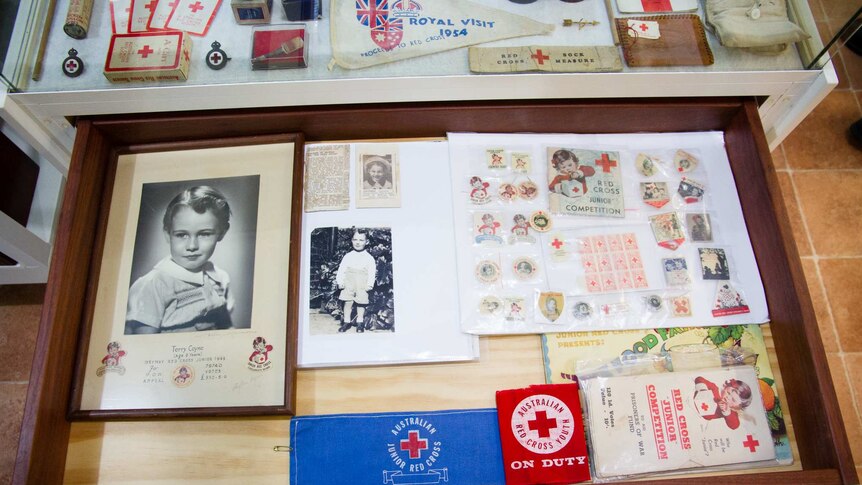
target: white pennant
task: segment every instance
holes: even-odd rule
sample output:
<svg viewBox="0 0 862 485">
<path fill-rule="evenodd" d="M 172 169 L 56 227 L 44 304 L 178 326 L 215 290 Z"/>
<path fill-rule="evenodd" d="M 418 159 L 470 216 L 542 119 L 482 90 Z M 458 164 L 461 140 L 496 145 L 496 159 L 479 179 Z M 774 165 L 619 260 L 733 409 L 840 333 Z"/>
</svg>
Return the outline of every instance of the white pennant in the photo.
<svg viewBox="0 0 862 485">
<path fill-rule="evenodd" d="M 554 25 L 537 22 L 526 17 L 462 0 L 332 0 L 330 5 L 331 19 L 330 31 L 334 62 L 343 68 L 356 69 L 507 38 L 545 34 L 554 31 Z"/>
</svg>

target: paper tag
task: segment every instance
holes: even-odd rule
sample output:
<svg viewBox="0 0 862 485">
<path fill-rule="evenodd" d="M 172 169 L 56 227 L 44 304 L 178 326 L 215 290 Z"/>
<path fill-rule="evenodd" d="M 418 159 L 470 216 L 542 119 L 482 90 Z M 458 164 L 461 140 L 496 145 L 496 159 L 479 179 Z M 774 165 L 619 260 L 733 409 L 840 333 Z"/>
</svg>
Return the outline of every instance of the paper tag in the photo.
<svg viewBox="0 0 862 485">
<path fill-rule="evenodd" d="M 628 29 L 627 31 L 629 36 L 634 38 L 659 39 L 660 35 L 659 26 L 658 22 L 636 19 L 628 19 L 627 24 Z"/>
<path fill-rule="evenodd" d="M 128 18 L 128 27 L 127 32 L 131 33 L 142 32 L 146 32 L 148 23 L 156 4 L 156 0 L 131 0 L 130 15 Z"/>
<path fill-rule="evenodd" d="M 149 21 L 148 26 L 148 30 L 164 30 L 167 22 L 174 8 L 177 4 L 179 0 L 159 0 L 159 1 Z"/>
</svg>

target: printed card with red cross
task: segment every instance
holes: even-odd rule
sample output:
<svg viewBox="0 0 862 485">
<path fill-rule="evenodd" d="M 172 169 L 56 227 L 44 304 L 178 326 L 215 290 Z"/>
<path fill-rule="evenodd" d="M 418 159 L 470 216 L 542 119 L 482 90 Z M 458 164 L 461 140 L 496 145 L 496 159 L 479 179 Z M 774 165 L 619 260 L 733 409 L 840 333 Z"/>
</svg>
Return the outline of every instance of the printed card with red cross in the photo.
<svg viewBox="0 0 862 485">
<path fill-rule="evenodd" d="M 128 26 L 126 30 L 127 33 L 134 33 L 147 32 L 147 26 L 154 10 L 155 10 L 158 0 L 131 0 L 130 12 L 128 19 Z"/>
<path fill-rule="evenodd" d="M 179 30 L 187 32 L 193 35 L 205 36 L 216 14 L 221 3 L 221 0 L 178 0 L 166 24 L 166 28 L 174 30 Z"/>
<path fill-rule="evenodd" d="M 620 13 L 649 13 L 672 12 L 686 12 L 698 10 L 698 0 L 616 0 Z"/>
<path fill-rule="evenodd" d="M 109 6 L 112 24 L 112 33 L 117 34 L 123 34 L 128 32 L 129 24 L 129 20 L 131 12 L 131 0 L 110 0 Z"/>
<path fill-rule="evenodd" d="M 596 378 L 582 381 L 589 417 L 593 464 L 597 478 L 617 478 L 684 469 L 774 460 L 776 455 L 760 391 L 760 385 L 753 366 L 733 367 L 635 376 Z"/>
<path fill-rule="evenodd" d="M 496 396 L 497 408 L 506 482 L 511 485 L 574 483 L 590 480 L 590 474 L 578 385 L 573 384 L 558 384 L 536 385 L 526 388 L 497 391 Z"/>
<path fill-rule="evenodd" d="M 166 30 L 166 26 L 168 19 L 179 1 L 180 0 L 159 0 L 148 23 L 148 29 L 152 31 Z"/>
</svg>

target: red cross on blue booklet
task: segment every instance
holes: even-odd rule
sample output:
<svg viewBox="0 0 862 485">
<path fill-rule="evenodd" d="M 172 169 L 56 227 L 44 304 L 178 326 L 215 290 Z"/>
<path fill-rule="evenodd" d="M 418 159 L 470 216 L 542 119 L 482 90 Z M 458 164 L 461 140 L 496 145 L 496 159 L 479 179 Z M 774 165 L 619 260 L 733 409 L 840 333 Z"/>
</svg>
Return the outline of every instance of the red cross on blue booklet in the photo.
<svg viewBox="0 0 862 485">
<path fill-rule="evenodd" d="M 496 396 L 499 426 L 507 485 L 573 483 L 589 480 L 590 476 L 580 402 L 578 394 L 578 384 L 565 384 L 537 385 L 527 388 L 497 391 Z"/>
</svg>

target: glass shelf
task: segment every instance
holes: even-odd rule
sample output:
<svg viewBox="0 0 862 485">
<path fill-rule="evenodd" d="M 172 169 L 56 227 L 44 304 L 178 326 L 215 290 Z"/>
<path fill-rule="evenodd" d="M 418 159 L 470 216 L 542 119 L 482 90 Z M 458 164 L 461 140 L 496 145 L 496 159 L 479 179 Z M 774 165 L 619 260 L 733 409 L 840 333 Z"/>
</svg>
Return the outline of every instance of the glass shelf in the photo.
<svg viewBox="0 0 862 485">
<path fill-rule="evenodd" d="M 307 68 L 253 71 L 250 62 L 252 26 L 236 24 L 230 6 L 230 0 L 223 1 L 206 36 L 192 36 L 193 47 L 188 82 L 113 84 L 104 77 L 103 69 L 111 35 L 111 20 L 107 0 L 96 1 L 87 37 L 80 40 L 71 39 L 63 30 L 68 1 L 61 0 L 57 2 L 43 57 L 43 72 L 38 82 L 29 79 L 38 53 L 20 39 L 8 48 L 7 58 L 15 58 L 19 68 L 8 76 L 10 85 L 18 91 L 37 93 L 173 86 L 197 86 L 279 82 L 424 77 L 430 78 L 452 76 L 470 76 L 466 47 L 362 69 L 351 70 L 330 66 L 331 57 L 329 5 L 325 2 L 321 20 L 305 22 L 309 55 Z M 499 0 L 476 0 L 474 2 L 557 26 L 549 35 L 514 38 L 481 44 L 481 47 L 571 45 L 590 45 L 613 46 L 605 3 L 598 0 L 585 0 L 574 4 L 555 0 L 542 0 L 526 5 Z M 801 71 L 814 60 L 813 56 L 822 47 L 808 3 L 803 0 L 789 0 L 790 16 L 811 36 L 810 40 L 790 46 L 778 55 L 759 55 L 740 49 L 723 47 L 713 33 L 706 35 L 715 59 L 715 64 L 700 67 L 636 68 L 623 67 L 623 73 L 665 72 L 723 73 L 734 72 Z M 223 70 L 213 70 L 206 67 L 204 58 L 213 41 L 218 41 L 231 59 Z M 62 74 L 61 65 L 73 47 L 86 66 L 80 77 L 70 78 Z M 38 39 L 39 21 L 47 16 L 44 6 L 19 10 L 18 23 L 27 17 L 30 32 Z M 280 3 L 276 0 L 272 14 L 272 24 L 288 23 Z M 563 27 L 562 19 L 598 21 L 597 26 Z M 703 18 L 703 4 L 700 3 L 699 15 Z M 28 45 L 37 45 L 32 37 Z M 814 62 L 815 69 L 823 64 Z"/>
</svg>

